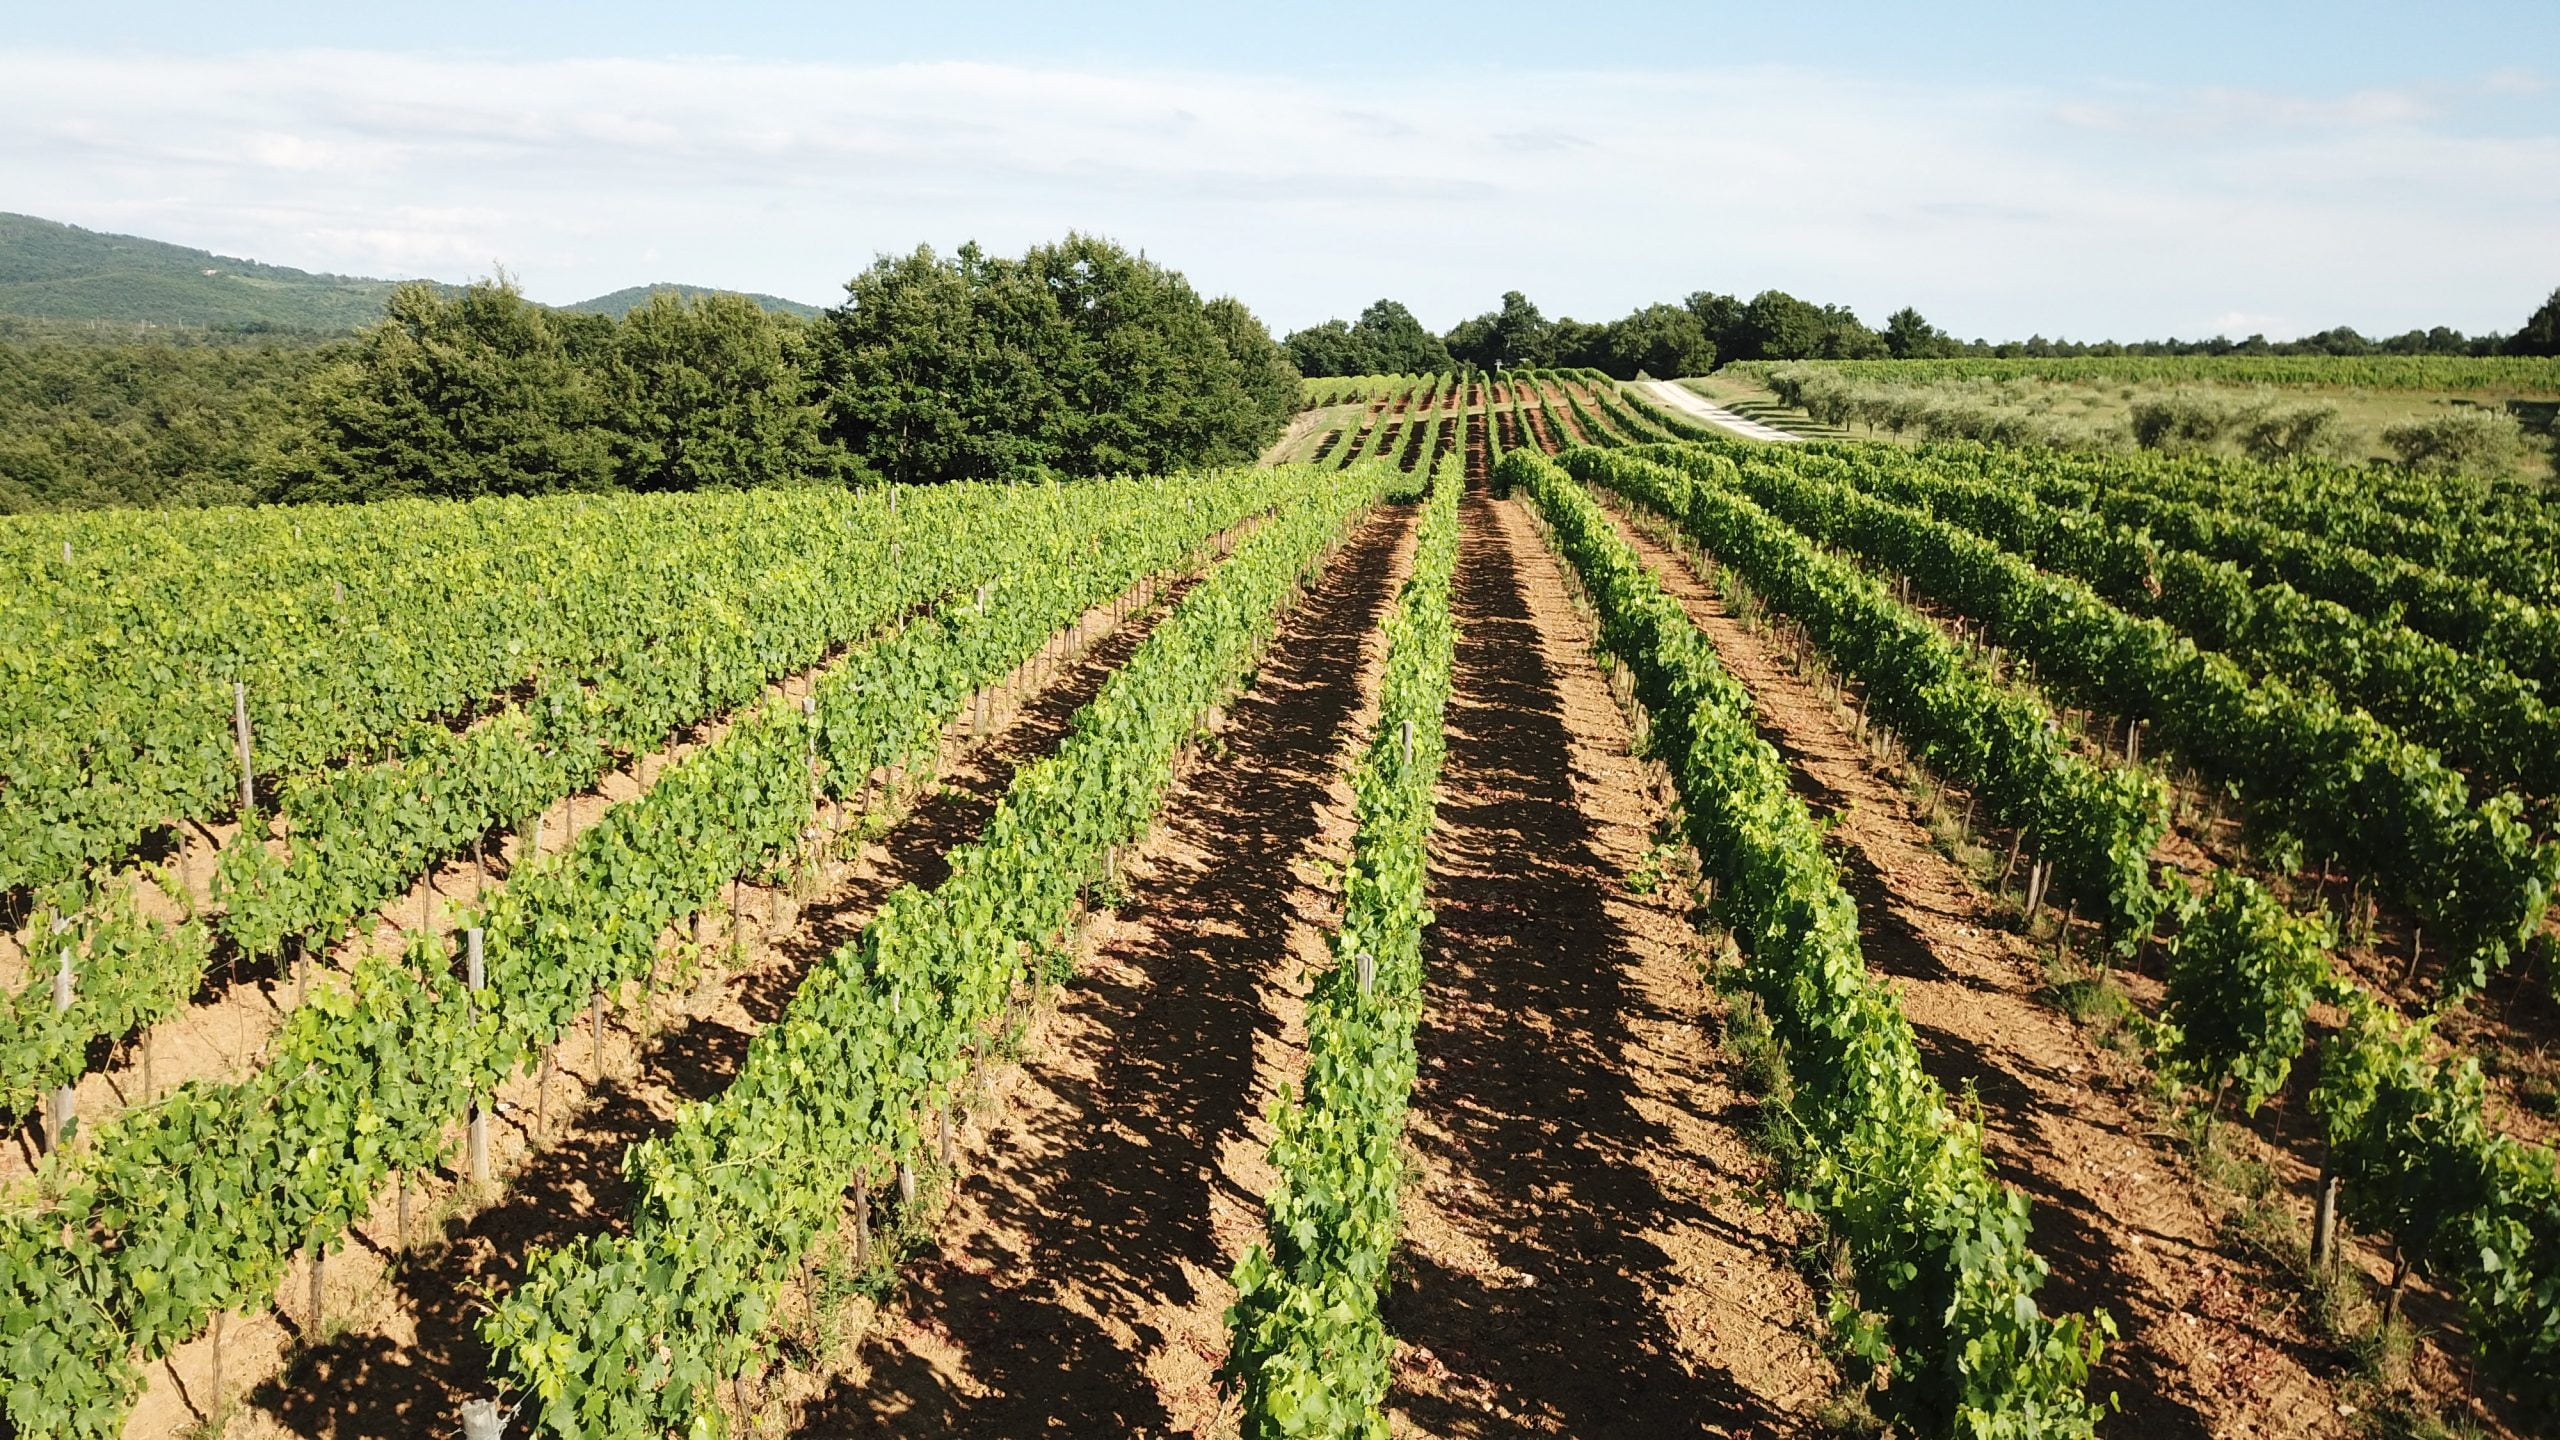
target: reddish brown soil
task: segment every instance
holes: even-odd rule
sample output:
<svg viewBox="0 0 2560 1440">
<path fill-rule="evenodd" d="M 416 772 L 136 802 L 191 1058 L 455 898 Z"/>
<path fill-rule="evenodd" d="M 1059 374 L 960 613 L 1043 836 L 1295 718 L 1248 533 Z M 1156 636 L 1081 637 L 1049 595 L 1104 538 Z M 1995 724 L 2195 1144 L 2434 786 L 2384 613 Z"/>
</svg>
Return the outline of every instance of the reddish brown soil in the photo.
<svg viewBox="0 0 2560 1440">
<path fill-rule="evenodd" d="M 1776 1198 L 1768 1167 L 1745 1139 L 1753 1107 L 1714 1041 L 1720 1017 L 1676 884 L 1638 886 L 1667 797 L 1629 750 L 1629 733 L 1594 666 L 1556 566 L 1513 503 L 1495 503 L 1480 485 L 1467 496 L 1455 602 L 1462 631 L 1432 875 L 1421 1065 L 1410 1123 L 1415 1171 L 1404 1192 L 1405 1241 L 1385 1319 L 1399 1341 L 1390 1418 L 1397 1436 L 1803 1434 L 1837 1382 L 1818 1345 L 1819 1307 L 1790 1260 L 1808 1228 Z"/>
<path fill-rule="evenodd" d="M 1373 411 L 1371 418 L 1359 427 L 1348 445 L 1341 450 L 1341 458 L 1337 463 L 1339 468 L 1348 468 L 1358 456 L 1365 453 L 1376 422 Z"/>
<path fill-rule="evenodd" d="M 1129 902 L 1100 928 L 1093 962 L 1067 997 L 983 1147 L 987 1162 L 962 1182 L 939 1251 L 914 1264 L 902 1304 L 876 1328 L 847 1374 L 802 1414 L 797 1432 L 813 1435 L 1232 1434 L 1235 1419 L 1210 1379 L 1225 1352 L 1229 1270 L 1262 1232 L 1268 1104 L 1296 1080 L 1297 1016 L 1309 966 L 1325 963 L 1324 932 L 1337 918 L 1326 866 L 1347 848 L 1351 814 L 1341 766 L 1366 729 L 1377 627 L 1404 566 L 1410 512 L 1386 511 L 1368 523 L 1290 619 L 1222 736 L 1223 754 L 1191 773 L 1129 874 Z"/>
<path fill-rule="evenodd" d="M 1520 411 L 1532 434 L 1532 439 L 1542 452 L 1553 455 L 1563 448 L 1556 437 L 1556 432 L 1551 428 L 1552 416 L 1541 406 L 1531 406 Z"/>
<path fill-rule="evenodd" d="M 1372 458 L 1382 457 L 1393 458 L 1397 453 L 1399 442 L 1403 435 L 1404 421 L 1390 421 L 1379 436 L 1374 447 L 1362 453 Z"/>
<path fill-rule="evenodd" d="M 2096 1388 L 2122 1396 L 2121 1434 L 2223 1436 L 2353 1434 L 2338 1408 L 2342 1359 L 2302 1332 L 2293 1290 L 2222 1232 L 2189 1178 L 2163 1157 L 2125 1092 L 2140 1082 L 2131 1063 L 2092 1046 L 2076 1027 L 2041 1001 L 2042 961 L 1935 842 L 1906 795 L 1855 736 L 1847 716 L 1788 666 L 1768 641 L 1733 619 L 1682 558 L 1622 526 L 1756 700 L 1764 733 L 1794 765 L 1799 793 L 1834 824 L 1831 836 L 1862 917 L 1870 966 L 1891 977 L 1934 1073 L 1952 1092 L 1972 1088 L 1983 1101 L 1989 1152 L 2003 1178 L 2034 1200 L 2035 1247 L 2055 1269 L 2041 1300 L 2055 1309 L 2107 1308 L 2124 1333 L 2109 1349 Z"/>
<path fill-rule="evenodd" d="M 1558 387 L 1548 382 L 1532 382 L 1533 393 L 1545 408 L 1549 423 L 1558 437 L 1566 444 L 1590 443 L 1590 437 L 1583 434 L 1562 397 Z"/>
</svg>

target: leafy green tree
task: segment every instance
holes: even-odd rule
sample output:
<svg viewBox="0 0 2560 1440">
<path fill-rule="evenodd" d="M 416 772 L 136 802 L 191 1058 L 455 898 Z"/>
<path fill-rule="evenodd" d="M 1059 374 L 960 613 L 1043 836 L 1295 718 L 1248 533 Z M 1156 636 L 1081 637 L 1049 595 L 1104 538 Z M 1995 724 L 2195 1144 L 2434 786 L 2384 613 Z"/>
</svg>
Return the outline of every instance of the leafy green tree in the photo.
<svg viewBox="0 0 2560 1440">
<path fill-rule="evenodd" d="M 2253 407 L 2240 415 L 2235 434 L 2243 454 L 2265 463 L 2321 457 L 2342 461 L 2352 459 L 2362 449 L 2357 436 L 2347 427 L 2338 406 L 2321 401 L 2295 405 L 2265 405 Z"/>
<path fill-rule="evenodd" d="M 1301 374 L 1285 349 L 1272 338 L 1266 326 L 1241 302 L 1229 296 L 1209 300 L 1203 311 L 1235 367 L 1240 402 L 1231 409 L 1235 429 L 1226 442 L 1239 449 L 1256 450 L 1267 443 L 1273 431 L 1284 426 L 1298 408 Z"/>
<path fill-rule="evenodd" d="M 1538 363 L 1571 368 L 1604 368 L 1610 356 L 1611 327 L 1604 323 L 1583 322 L 1560 316 L 1547 327 L 1543 358 Z"/>
<path fill-rule="evenodd" d="M 1350 376 L 1377 373 L 1374 352 L 1361 338 L 1354 336 L 1350 324 L 1337 318 L 1290 333 L 1282 343 L 1295 367 L 1306 377 Z"/>
<path fill-rule="evenodd" d="M 2556 289 L 2505 344 L 2506 353 L 2513 355 L 2551 357 L 2560 356 L 2560 289 Z"/>
<path fill-rule="evenodd" d="M 2464 355 L 2484 352 L 2476 348 L 2477 343 L 2458 330 L 2440 325 L 2426 330 L 2414 329 L 2381 342 L 2379 348 L 2384 353 L 2404 355 Z M 2560 301 L 2560 295 L 2555 295 L 2555 301 Z"/>
<path fill-rule="evenodd" d="M 1683 305 L 1698 321 L 1703 332 L 1712 343 L 1720 360 L 1755 358 L 1744 353 L 1743 304 L 1736 296 L 1699 290 L 1688 296 Z"/>
<path fill-rule="evenodd" d="M 1498 352 L 1494 333 L 1494 314 L 1488 313 L 1460 321 L 1443 337 L 1445 346 L 1457 364 L 1479 370 L 1492 369 L 1492 357 Z"/>
<path fill-rule="evenodd" d="M 831 473 L 836 452 L 821 443 L 819 412 L 805 365 L 809 348 L 801 321 L 768 312 L 741 295 L 715 293 L 689 300 L 663 290 L 628 312 L 612 335 L 603 378 L 620 486 L 640 490 L 683 490 L 790 483 Z"/>
<path fill-rule="evenodd" d="M 861 463 L 894 482 L 1000 478 L 1034 472 L 1046 461 L 1060 393 L 1049 367 L 1063 358 L 1065 337 L 1055 300 L 1015 262 L 987 257 L 972 243 L 946 263 L 925 246 L 903 256 L 883 257 L 848 284 L 848 302 L 827 315 L 821 348 L 831 437 Z"/>
<path fill-rule="evenodd" d="M 1554 327 L 1520 291 L 1505 292 L 1500 308 L 1459 325 L 1445 338 L 1446 347 L 1454 360 L 1484 370 L 1542 366 L 1555 363 L 1557 338 Z"/>
<path fill-rule="evenodd" d="M 1933 358 L 1954 355 L 1959 348 L 1948 334 L 1930 323 L 1914 307 L 1906 306 L 1888 316 L 1882 338 L 1886 349 L 1896 359 Z"/>
<path fill-rule="evenodd" d="M 382 322 L 359 333 L 352 356 L 315 374 L 306 392 L 302 424 L 286 440 L 274 466 L 274 495 L 284 500 L 354 500 L 409 496 L 462 497 L 609 488 L 614 476 L 611 447 L 599 421 L 599 390 L 551 312 L 528 301 L 503 275 L 446 299 L 424 283 L 395 289 Z M 586 340 L 581 323 L 565 327 Z"/>
<path fill-rule="evenodd" d="M 338 349 L 310 343 L 193 345 L 81 343 L 50 340 L 0 344 L 0 513 L 113 505 L 193 505 L 251 502 L 262 495 L 261 458 L 273 453 L 286 431 L 292 402 L 311 372 L 330 361 Z"/>
<path fill-rule="evenodd" d="M 1767 290 L 1754 297 L 1745 307 L 1740 323 L 1742 347 L 1734 358 L 1771 359 L 1821 358 L 1828 328 L 1821 308 L 1782 291 Z"/>
<path fill-rule="evenodd" d="M 1212 310 L 1180 275 L 1096 237 L 1073 235 L 1011 261 L 967 245 L 947 262 L 928 249 L 880 260 L 849 284 L 846 304 L 829 313 L 820 337 L 831 435 L 858 463 L 891 479 L 907 481 L 1145 472 L 1248 459 L 1276 434 L 1295 404 L 1294 371 L 1262 326 L 1238 305 Z"/>
<path fill-rule="evenodd" d="M 1511 291 L 1504 294 L 1500 310 L 1495 313 L 1493 333 L 1502 364 L 1509 367 L 1549 365 L 1554 362 L 1555 338 L 1553 327 L 1521 292 Z"/>
<path fill-rule="evenodd" d="M 1764 291 L 1745 306 L 1738 325 L 1740 350 L 1724 352 L 1729 359 L 1839 359 L 1880 358 L 1887 354 L 1885 342 L 1859 322 L 1853 312 L 1842 306 L 1818 306 L 1778 290 Z"/>
<path fill-rule="evenodd" d="M 1072 235 L 1054 245 L 1033 248 L 1024 265 L 1055 299 L 1065 330 L 1064 357 L 1054 372 L 1062 391 L 1050 463 L 1071 474 L 1142 473 L 1241 456 L 1227 445 L 1240 392 L 1233 364 L 1196 295 L 1181 277 L 1093 236 Z"/>
<path fill-rule="evenodd" d="M 1686 308 L 1663 303 L 1641 308 L 1610 326 L 1605 360 L 1598 366 L 1619 379 L 1633 379 L 1640 373 L 1659 378 L 1704 374 L 1713 368 L 1717 357 L 1716 344 L 1696 315 Z"/>
<path fill-rule="evenodd" d="M 1351 334 L 1367 347 L 1367 369 L 1356 373 L 1439 373 L 1452 368 L 1452 356 L 1441 339 L 1429 332 L 1407 308 L 1394 300 L 1382 298 L 1369 306 L 1351 328 Z"/>
</svg>

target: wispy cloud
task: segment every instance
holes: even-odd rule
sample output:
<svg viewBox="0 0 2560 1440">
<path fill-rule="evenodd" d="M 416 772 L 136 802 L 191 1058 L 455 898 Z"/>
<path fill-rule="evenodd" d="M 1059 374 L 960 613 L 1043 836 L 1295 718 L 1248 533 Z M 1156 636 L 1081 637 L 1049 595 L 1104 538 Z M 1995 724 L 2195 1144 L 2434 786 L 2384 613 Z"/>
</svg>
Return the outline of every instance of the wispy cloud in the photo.
<svg viewBox="0 0 2560 1440">
<path fill-rule="evenodd" d="M 2352 131 L 2423 123 L 2440 117 L 2439 107 L 2424 95 L 2412 90 L 2369 89 L 2338 96 L 2301 96 L 2232 88 L 2203 88 L 2094 101 L 2076 100 L 2055 105 L 2054 114 L 2066 124 L 2088 129 L 2198 137 L 2249 137 L 2300 131 Z"/>
<path fill-rule="evenodd" d="M 2516 177 L 2560 173 L 2560 137 L 2464 135 L 2429 97 L 2387 89 L 2324 97 L 2229 91 L 2091 94 L 1887 83 L 1796 66 L 1425 77 L 1388 91 L 1306 75 L 1124 72 L 956 63 L 861 66 L 732 60 L 519 62 L 361 53 L 303 53 L 217 60 L 0 53 L 0 169 L 8 207 L 312 268 L 461 277 L 503 260 L 538 297 L 563 301 L 652 278 L 727 284 L 824 301 L 875 253 L 973 239 L 1007 250 L 1078 227 L 1117 235 L 1291 326 L 1397 294 L 1440 325 L 1521 287 L 1552 311 L 1595 316 L 1692 290 L 1783 288 L 1877 313 L 1909 302 L 1965 333 L 2199 333 L 2232 316 L 2299 315 L 2311 323 L 2509 325 L 2550 285 L 2549 256 L 2560 253 L 2560 197 Z"/>
<path fill-rule="evenodd" d="M 2238 337 L 2261 333 L 2281 334 L 2295 328 L 2286 316 L 2244 311 L 2225 312 L 2213 320 L 2212 327 L 2218 333 Z"/>
</svg>

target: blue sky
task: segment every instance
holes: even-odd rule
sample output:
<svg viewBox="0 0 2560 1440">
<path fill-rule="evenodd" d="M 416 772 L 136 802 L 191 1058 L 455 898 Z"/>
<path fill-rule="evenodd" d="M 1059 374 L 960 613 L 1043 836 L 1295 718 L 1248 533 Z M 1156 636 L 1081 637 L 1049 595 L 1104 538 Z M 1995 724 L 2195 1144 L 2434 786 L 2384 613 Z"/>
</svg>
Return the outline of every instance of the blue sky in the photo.
<svg viewBox="0 0 2560 1440">
<path fill-rule="evenodd" d="M 1870 319 L 1909 302 L 1963 335 L 2148 335 L 2430 324 L 2509 329 L 2560 280 L 2560 4 L 1700 5 L 1384 7 L 500 5 L 437 5 L 24 5 L 0 40 L 0 207 L 318 269 L 463 278 L 504 263 L 537 298 L 563 301 L 655 278 L 740 286 L 824 303 L 875 253 L 974 238 L 1007 250 L 1078 227 L 1115 235 L 1290 328 L 1394 294 L 1443 327 L 1520 287 L 1551 312 L 1598 318 L 1692 291 L 1779 289 L 1854 305 Z"/>
</svg>

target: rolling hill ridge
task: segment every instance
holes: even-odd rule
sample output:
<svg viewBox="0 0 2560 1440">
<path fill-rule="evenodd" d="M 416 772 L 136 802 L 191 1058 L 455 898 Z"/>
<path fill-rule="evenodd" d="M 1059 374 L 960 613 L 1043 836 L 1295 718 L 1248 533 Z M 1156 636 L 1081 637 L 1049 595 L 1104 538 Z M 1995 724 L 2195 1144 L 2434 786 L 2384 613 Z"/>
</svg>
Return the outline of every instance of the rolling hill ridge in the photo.
<svg viewBox="0 0 2560 1440">
<path fill-rule="evenodd" d="M 322 334 L 342 334 L 377 320 L 398 280 L 319 273 L 254 261 L 142 237 L 99 232 L 33 216 L 0 212 L 0 315 L 47 321 Z M 657 291 L 670 290 L 689 297 L 721 292 L 716 288 L 664 282 L 614 291 L 557 309 L 619 316 Z M 810 317 L 819 307 L 763 294 L 747 295 L 765 308 Z"/>
</svg>

